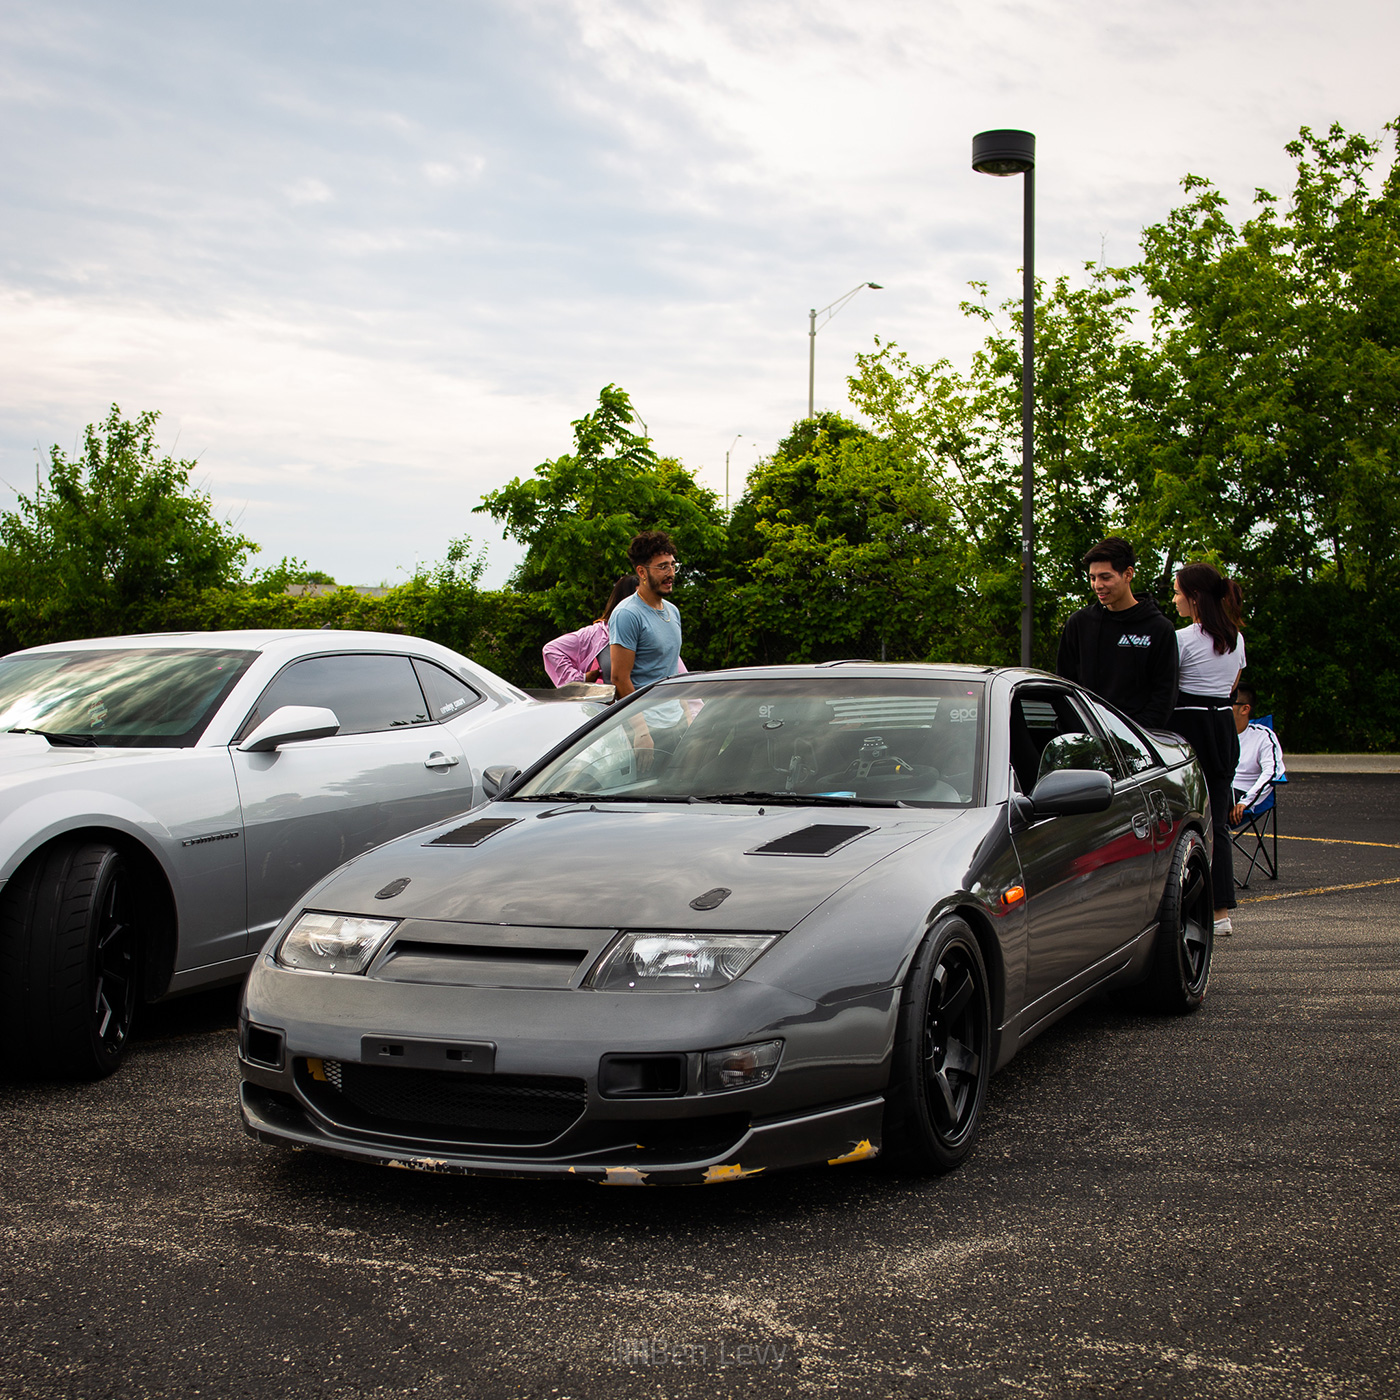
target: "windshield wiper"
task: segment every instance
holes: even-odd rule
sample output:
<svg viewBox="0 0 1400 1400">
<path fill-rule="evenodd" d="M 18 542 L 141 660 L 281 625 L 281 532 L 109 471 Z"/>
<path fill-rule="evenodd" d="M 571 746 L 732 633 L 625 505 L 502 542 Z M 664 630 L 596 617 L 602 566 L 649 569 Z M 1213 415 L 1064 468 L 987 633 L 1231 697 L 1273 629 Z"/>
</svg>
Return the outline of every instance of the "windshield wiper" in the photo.
<svg viewBox="0 0 1400 1400">
<path fill-rule="evenodd" d="M 595 793 L 584 793 L 566 790 L 557 792 L 509 797 L 504 800 L 537 802 L 550 801 L 629 802 L 654 803 L 673 803 L 688 804 L 703 800 L 686 795 Z"/>
<path fill-rule="evenodd" d="M 96 738 L 91 734 L 54 732 L 28 727 L 18 727 L 7 730 L 8 733 L 37 735 L 46 739 L 51 746 L 97 747 Z"/>
<path fill-rule="evenodd" d="M 698 800 L 705 802 L 762 803 L 793 805 L 900 807 L 911 805 L 902 800 L 889 798 L 869 798 L 838 796 L 827 794 L 804 794 L 793 792 L 745 791 L 702 795 Z"/>
</svg>

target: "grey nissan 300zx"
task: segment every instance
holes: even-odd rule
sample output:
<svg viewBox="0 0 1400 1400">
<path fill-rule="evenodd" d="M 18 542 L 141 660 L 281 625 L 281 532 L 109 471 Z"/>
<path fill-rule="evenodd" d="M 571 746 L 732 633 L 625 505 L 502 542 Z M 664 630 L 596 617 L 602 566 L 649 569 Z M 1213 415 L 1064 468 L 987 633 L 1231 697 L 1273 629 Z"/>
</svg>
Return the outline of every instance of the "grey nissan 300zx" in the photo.
<svg viewBox="0 0 1400 1400">
<path fill-rule="evenodd" d="M 673 677 L 617 705 L 527 771 L 487 774 L 495 799 L 469 816 L 411 833 L 354 860 L 307 892 L 266 943 L 248 977 L 240 1026 L 243 1121 L 260 1140 L 401 1166 L 484 1175 L 581 1178 L 623 1183 L 720 1181 L 787 1166 L 888 1156 L 936 1173 L 957 1167 L 976 1141 L 990 1075 L 1039 1032 L 1094 993 L 1129 986 L 1165 1013 L 1191 1012 L 1206 994 L 1212 948 L 1207 795 L 1192 751 L 1172 735 L 1143 731 L 1079 687 L 1035 671 L 849 662 Z"/>
</svg>

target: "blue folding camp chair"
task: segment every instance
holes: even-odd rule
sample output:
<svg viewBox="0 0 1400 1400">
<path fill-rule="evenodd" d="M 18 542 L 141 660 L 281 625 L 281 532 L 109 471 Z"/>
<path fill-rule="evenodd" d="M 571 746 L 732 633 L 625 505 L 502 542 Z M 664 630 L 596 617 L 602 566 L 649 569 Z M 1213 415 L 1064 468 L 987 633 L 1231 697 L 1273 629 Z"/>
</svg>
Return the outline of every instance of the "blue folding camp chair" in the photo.
<svg viewBox="0 0 1400 1400">
<path fill-rule="evenodd" d="M 1248 863 L 1242 879 L 1236 868 L 1235 885 L 1246 890 L 1256 869 L 1263 871 L 1270 880 L 1278 879 L 1277 787 L 1288 781 L 1285 774 L 1271 782 L 1255 803 L 1244 811 L 1240 825 L 1231 829 L 1232 846 Z M 1256 718 L 1250 722 L 1272 729 L 1272 715 Z"/>
</svg>

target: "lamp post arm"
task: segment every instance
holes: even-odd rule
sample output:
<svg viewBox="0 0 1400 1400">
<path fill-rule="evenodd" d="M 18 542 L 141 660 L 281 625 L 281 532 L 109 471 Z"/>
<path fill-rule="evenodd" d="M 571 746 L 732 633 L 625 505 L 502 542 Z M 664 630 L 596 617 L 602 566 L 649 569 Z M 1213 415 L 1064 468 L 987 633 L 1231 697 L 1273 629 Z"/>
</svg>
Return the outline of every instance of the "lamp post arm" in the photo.
<svg viewBox="0 0 1400 1400">
<path fill-rule="evenodd" d="M 815 339 L 818 330 L 825 326 L 853 297 L 866 288 L 881 289 L 880 285 L 869 281 L 862 281 L 848 292 L 820 310 L 815 309 L 809 310 L 809 393 L 808 420 L 814 417 Z M 817 316 L 825 317 L 819 326 L 817 322 Z"/>
</svg>

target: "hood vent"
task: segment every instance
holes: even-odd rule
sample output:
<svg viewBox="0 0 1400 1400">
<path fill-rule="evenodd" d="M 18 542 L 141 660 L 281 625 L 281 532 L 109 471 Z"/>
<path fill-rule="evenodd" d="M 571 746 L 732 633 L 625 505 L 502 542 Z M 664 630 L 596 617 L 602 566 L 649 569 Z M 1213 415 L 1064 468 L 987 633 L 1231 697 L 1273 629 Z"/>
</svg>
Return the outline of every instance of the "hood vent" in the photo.
<svg viewBox="0 0 1400 1400">
<path fill-rule="evenodd" d="M 516 823 L 520 818 L 483 818 L 454 829 L 425 844 L 429 846 L 443 845 L 457 847 L 471 847 L 476 846 L 500 830 Z"/>
<path fill-rule="evenodd" d="M 814 824 L 794 831 L 747 852 L 747 854 L 818 857 L 826 856 L 850 843 L 873 828 L 866 826 L 827 824 Z"/>
</svg>

